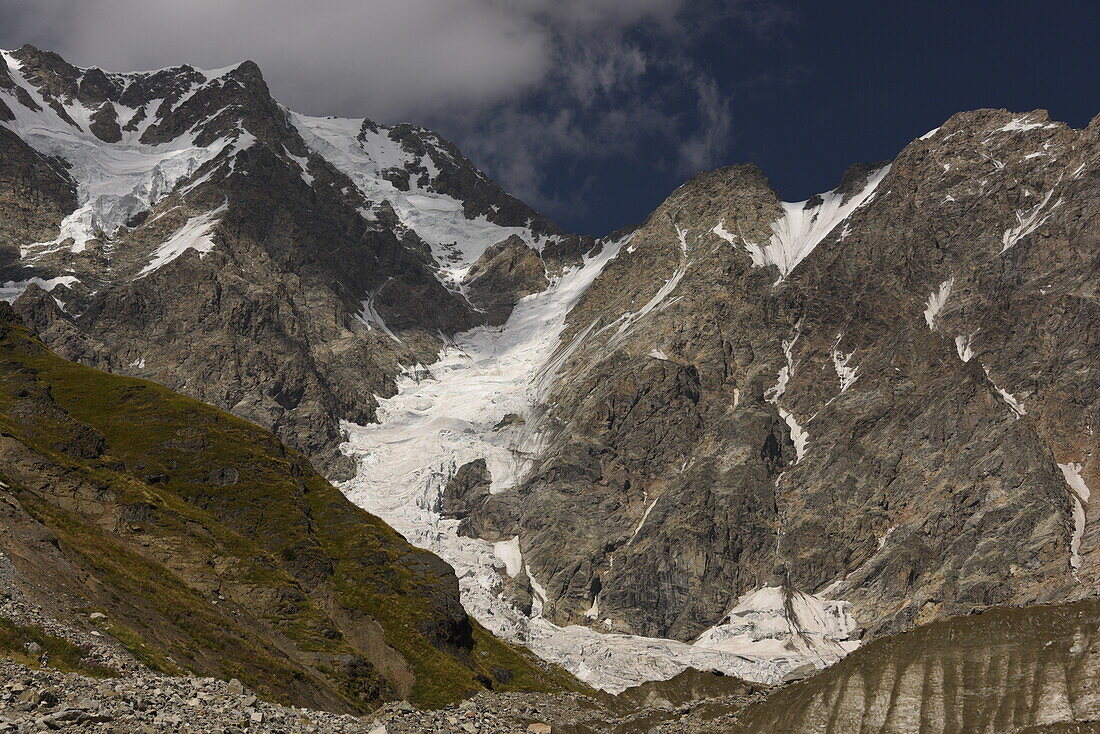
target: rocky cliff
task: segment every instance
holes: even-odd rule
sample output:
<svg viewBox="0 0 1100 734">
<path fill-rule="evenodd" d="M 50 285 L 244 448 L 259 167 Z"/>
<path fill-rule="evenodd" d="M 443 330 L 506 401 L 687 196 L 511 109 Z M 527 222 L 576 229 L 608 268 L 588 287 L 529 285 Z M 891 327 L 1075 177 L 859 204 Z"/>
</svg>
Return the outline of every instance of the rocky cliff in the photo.
<svg viewBox="0 0 1100 734">
<path fill-rule="evenodd" d="M 545 615 L 562 624 L 596 618 L 604 628 L 691 641 L 722 620 L 746 593 L 774 584 L 849 602 L 864 634 L 880 634 L 978 608 L 1071 599 L 1096 593 L 1100 561 L 1087 490 L 1097 482 L 1098 358 L 1098 172 L 1100 122 L 1076 131 L 1037 112 L 1022 114 L 987 110 L 961 114 L 907 147 L 891 163 L 854 167 L 835 190 L 801 203 L 782 203 L 758 168 L 744 165 L 698 175 L 678 189 L 655 211 L 571 310 L 563 337 L 570 351 L 538 417 L 544 448 L 525 482 L 486 501 L 466 525 L 492 541 L 517 535 L 527 571 L 546 592 Z"/>
</svg>

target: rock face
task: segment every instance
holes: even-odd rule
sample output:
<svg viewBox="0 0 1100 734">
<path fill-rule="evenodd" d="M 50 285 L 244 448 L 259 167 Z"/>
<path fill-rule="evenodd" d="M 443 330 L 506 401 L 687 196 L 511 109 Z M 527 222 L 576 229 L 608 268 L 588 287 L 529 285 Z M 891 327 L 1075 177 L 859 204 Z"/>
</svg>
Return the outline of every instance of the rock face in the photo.
<svg viewBox="0 0 1100 734">
<path fill-rule="evenodd" d="M 338 450 L 341 420 L 371 422 L 379 396 L 389 395 L 401 366 L 432 361 L 444 339 L 487 318 L 456 292 L 459 279 L 491 244 L 502 243 L 483 261 L 486 271 L 474 288 L 491 319 L 505 318 L 513 301 L 537 288 L 542 261 L 528 243 L 566 251 L 557 228 L 478 172 L 455 147 L 426 130 L 405 125 L 390 129 L 365 121 L 308 118 L 293 114 L 272 100 L 258 68 L 249 62 L 215 74 L 184 67 L 143 74 L 114 74 L 71 66 L 55 54 L 28 47 L 3 55 L 0 193 L 5 212 L 0 228 L 1 277 L 17 282 L 39 277 L 49 283 L 18 300 L 17 310 L 59 354 L 100 368 L 152 379 L 270 428 L 333 477 L 348 477 L 354 466 Z"/>
<path fill-rule="evenodd" d="M 549 284 L 540 255 L 516 234 L 487 249 L 466 275 L 464 283 L 471 302 L 486 313 L 487 323 L 491 326 L 498 326 L 506 321 L 516 303 L 520 298 L 545 290 Z"/>
<path fill-rule="evenodd" d="M 484 459 L 479 459 L 461 466 L 449 481 L 444 489 L 441 500 L 441 514 L 445 517 L 462 520 L 489 498 L 490 494 L 491 479 Z"/>
<path fill-rule="evenodd" d="M 0 160 L 4 161 L 0 169 L 0 209 L 5 213 L 0 220 L 0 280 L 15 280 L 27 274 L 20 260 L 20 247 L 27 242 L 49 238 L 54 224 L 76 207 L 76 193 L 74 185 L 59 162 L 44 158 L 8 129 L 0 127 Z"/>
<path fill-rule="evenodd" d="M 149 667 L 164 674 L 237 677 L 267 699 L 341 712 L 366 712 L 384 701 L 402 698 L 437 707 L 487 688 L 505 690 L 559 690 L 576 686 L 569 676 L 492 637 L 464 613 L 453 568 L 429 552 L 413 548 L 384 523 L 351 504 L 313 470 L 308 461 L 257 426 L 148 382 L 112 375 L 59 359 L 28 333 L 7 304 L 0 304 L 0 594 L 27 598 L 15 611 L 27 616 L 32 601 L 52 618 L 93 629 L 96 645 L 91 663 L 54 645 L 48 653 L 52 665 L 103 675 Z M 7 655 L 13 612 L 0 607 L 0 654 Z M 114 663 L 118 653 L 101 651 L 108 638 L 139 662 Z M 16 621 L 41 627 L 39 619 Z"/>
<path fill-rule="evenodd" d="M 539 424 L 547 445 L 524 483 L 494 497 L 468 522 L 490 540 L 518 535 L 527 571 L 547 592 L 544 614 L 559 624 L 582 623 L 597 600 L 601 625 L 615 630 L 692 640 L 721 619 L 745 592 L 778 584 L 850 603 L 860 627 L 871 636 L 987 606 L 1065 600 L 1096 593 L 1100 560 L 1087 488 L 1098 484 L 1095 425 L 1100 417 L 1097 280 L 1100 258 L 1097 198 L 1100 121 L 1080 131 L 1050 121 L 1045 114 L 986 110 L 956 115 L 937 131 L 911 144 L 888 166 L 854 167 L 837 190 L 794 205 L 780 202 L 760 171 L 746 165 L 698 175 L 656 210 L 573 308 L 564 338 L 570 347 Z"/>
</svg>

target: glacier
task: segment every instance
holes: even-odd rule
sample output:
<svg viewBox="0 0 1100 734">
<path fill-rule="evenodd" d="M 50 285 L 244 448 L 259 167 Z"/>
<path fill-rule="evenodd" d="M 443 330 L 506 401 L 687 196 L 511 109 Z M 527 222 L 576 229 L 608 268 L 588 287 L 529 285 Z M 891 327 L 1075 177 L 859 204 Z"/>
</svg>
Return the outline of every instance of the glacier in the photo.
<svg viewBox="0 0 1100 734">
<path fill-rule="evenodd" d="M 491 474 L 491 493 L 506 490 L 521 482 L 541 448 L 537 409 L 565 359 L 592 330 L 583 328 L 569 344 L 561 341 L 569 312 L 606 265 L 629 244 L 630 236 L 598 247 L 580 266 L 564 272 L 544 291 L 521 299 L 508 320 L 501 327 L 480 327 L 458 335 L 444 346 L 436 363 L 409 368 L 399 381 L 397 395 L 380 401 L 376 424 L 343 424 L 349 438 L 341 449 L 357 460 L 358 474 L 339 486 L 353 502 L 386 521 L 415 545 L 435 552 L 455 568 L 464 606 L 479 622 L 502 639 L 525 645 L 543 659 L 561 665 L 592 686 L 614 693 L 649 680 L 666 680 L 688 667 L 719 671 L 753 681 L 778 684 L 791 670 L 832 663 L 859 643 L 846 640 L 852 630 L 846 604 L 794 592 L 796 616 L 788 615 L 786 598 L 768 587 L 749 594 L 721 622 L 693 643 L 607 632 L 580 625 L 559 626 L 540 616 L 546 592 L 523 559 L 521 537 L 494 543 L 457 535 L 459 521 L 441 517 L 441 496 L 447 482 L 462 464 L 483 457 Z M 504 578 L 517 575 L 522 567 L 528 573 L 535 599 L 531 618 L 503 599 Z M 513 413 L 525 418 L 522 424 L 494 431 L 503 416 Z M 599 598 L 588 611 L 593 626 L 598 626 Z M 667 294 L 679 279 L 674 275 L 661 289 Z M 653 498 L 639 524 L 644 524 L 657 499 Z M 686 252 L 685 232 L 680 231 L 680 246 Z M 745 603 L 752 607 L 747 624 Z M 802 451 L 806 441 L 795 439 Z"/>
</svg>

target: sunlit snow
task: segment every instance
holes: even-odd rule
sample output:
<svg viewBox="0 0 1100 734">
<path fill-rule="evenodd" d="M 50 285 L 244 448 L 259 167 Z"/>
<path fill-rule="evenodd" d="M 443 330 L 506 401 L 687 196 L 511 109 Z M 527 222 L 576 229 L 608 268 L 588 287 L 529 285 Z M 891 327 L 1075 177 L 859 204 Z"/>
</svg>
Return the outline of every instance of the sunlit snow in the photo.
<svg viewBox="0 0 1100 734">
<path fill-rule="evenodd" d="M 390 139 L 384 129 L 377 132 L 366 131 L 360 136 L 363 120 L 310 117 L 290 112 L 291 119 L 308 146 L 335 166 L 352 180 L 366 198 L 374 203 L 388 201 L 403 224 L 429 244 L 445 278 L 455 283 L 459 282 L 486 249 L 512 235 L 518 235 L 538 251 L 546 244 L 547 238 L 541 238 L 525 227 L 502 227 L 481 216 L 469 220 L 464 214 L 462 202 L 449 196 L 424 189 L 414 180 L 410 180 L 410 191 L 401 191 L 381 175 L 390 168 L 403 168 L 411 156 L 398 142 Z M 435 165 L 425 155 L 418 162 L 432 174 Z"/>
<path fill-rule="evenodd" d="M 1013 413 L 1016 418 L 1026 415 L 1026 410 L 1022 403 L 1011 393 L 997 385 L 992 376 L 988 368 L 982 365 L 984 371 L 989 382 Z"/>
<path fill-rule="evenodd" d="M 824 659 L 835 660 L 859 646 L 859 642 L 848 639 L 857 627 L 848 602 L 827 600 L 821 597 L 782 587 L 764 587 L 740 596 L 737 604 L 720 624 L 707 630 L 694 642 L 696 646 L 733 652 L 756 651 L 759 655 L 766 651 L 777 658 L 786 657 L 796 659 L 818 656 Z"/>
<path fill-rule="evenodd" d="M 1054 192 L 1053 188 L 1044 195 L 1040 202 L 1028 210 L 1014 212 L 1017 222 L 1016 226 L 1006 229 L 1002 236 L 1002 253 L 1006 252 L 1023 238 L 1032 233 L 1042 225 L 1049 218 L 1051 211 L 1061 205 L 1063 199 L 1059 198 L 1041 218 L 1040 215 L 1049 202 Z"/>
<path fill-rule="evenodd" d="M 785 392 L 788 382 L 794 371 L 793 349 L 801 334 L 801 320 L 796 324 L 794 333 L 790 340 L 783 340 L 781 345 L 785 360 L 785 364 L 779 370 L 776 384 L 764 392 L 765 400 L 776 404 Z"/>
<path fill-rule="evenodd" d="M 73 276 L 61 276 L 49 279 L 44 279 L 36 277 L 21 281 L 7 281 L 0 285 L 0 301 L 14 302 L 32 283 L 47 291 L 52 291 L 57 285 L 70 286 L 79 280 Z"/>
<path fill-rule="evenodd" d="M 762 245 L 749 241 L 739 234 L 730 232 L 725 227 L 725 220 L 720 221 L 711 231 L 733 245 L 740 244 L 750 257 L 753 267 L 775 266 L 781 274 L 777 283 L 782 281 L 822 240 L 857 209 L 871 199 L 876 188 L 889 171 L 891 166 L 887 165 L 871 173 L 861 191 L 844 200 L 844 194 L 835 190 L 820 195 L 821 204 L 807 208 L 807 201 L 791 203 L 781 202 L 783 215 L 771 225 L 772 235 L 768 242 Z"/>
<path fill-rule="evenodd" d="M 77 184 L 78 209 L 63 219 L 59 236 L 53 241 L 23 246 L 21 255 L 34 256 L 60 248 L 70 237 L 72 252 L 82 252 L 88 241 L 104 234 L 110 236 L 135 215 L 146 210 L 173 190 L 177 183 L 191 175 L 234 141 L 227 138 L 202 147 L 195 145 L 191 136 L 185 136 L 164 145 L 144 145 L 138 140 L 156 117 L 150 114 L 134 131 L 124 131 L 120 143 L 108 144 L 95 137 L 88 128 L 92 111 L 75 99 L 65 106 L 65 111 L 80 127 L 75 127 L 61 118 L 19 72 L 21 65 L 13 56 L 5 52 L 0 54 L 13 72 L 12 79 L 43 109 L 35 111 L 23 106 L 12 95 L 0 90 L 0 96 L 15 115 L 14 121 L 4 123 L 33 148 L 45 156 L 63 158 L 70 166 L 68 173 Z M 120 120 L 125 121 L 138 111 L 116 104 Z"/>
<path fill-rule="evenodd" d="M 1025 131 L 1031 129 L 1044 127 L 1044 123 L 1040 122 L 1029 121 L 1026 117 L 1016 117 L 1007 124 L 996 130 L 996 132 L 1006 132 Z"/>
<path fill-rule="evenodd" d="M 855 352 L 844 353 L 839 349 L 839 345 L 844 335 L 840 333 L 830 352 L 831 358 L 840 383 L 841 394 L 845 392 L 855 383 L 858 378 L 858 367 L 854 366 L 848 366 Z"/>
<path fill-rule="evenodd" d="M 375 301 L 379 293 L 393 278 L 391 277 L 377 289 L 371 292 L 366 299 L 362 301 L 362 307 L 360 312 L 354 316 L 359 321 L 372 329 L 377 328 L 385 334 L 391 339 L 399 343 L 402 341 L 388 326 L 381 315 L 378 312 L 375 305 Z"/>
<path fill-rule="evenodd" d="M 648 493 L 646 499 L 648 503 L 642 517 L 641 518 L 635 527 L 627 544 L 632 544 L 641 530 L 660 497 L 656 497 L 649 501 L 648 500 Z"/>
<path fill-rule="evenodd" d="M 954 340 L 958 355 L 961 361 L 968 362 L 973 356 L 973 351 L 972 346 L 975 333 L 963 335 L 957 335 Z"/>
<path fill-rule="evenodd" d="M 175 260 L 187 250 L 192 249 L 205 256 L 215 245 L 211 237 L 212 232 L 220 217 L 229 208 L 227 203 L 214 210 L 192 218 L 177 230 L 151 254 L 149 263 L 136 275 L 140 278 Z"/>
<path fill-rule="evenodd" d="M 507 541 L 500 541 L 493 544 L 493 550 L 495 557 L 504 564 L 505 571 L 509 577 L 516 577 L 522 568 L 522 558 L 519 545 L 519 537 L 518 535 Z"/>
<path fill-rule="evenodd" d="M 929 329 L 933 331 L 937 329 L 936 318 L 945 305 L 951 293 L 953 287 L 954 279 L 952 278 L 942 282 L 937 290 L 931 293 L 926 303 L 926 307 L 923 313 Z"/>
<path fill-rule="evenodd" d="M 798 422 L 794 415 L 781 407 L 777 409 L 779 414 L 787 424 L 790 430 L 790 437 L 794 445 L 796 453 L 796 462 L 801 461 L 805 454 L 809 438 L 809 434 Z"/>
<path fill-rule="evenodd" d="M 688 247 L 686 239 L 687 231 L 676 226 L 679 249 L 679 255 L 677 267 L 669 279 L 665 281 L 653 296 L 637 311 L 624 314 L 614 323 L 618 323 L 618 330 L 609 343 L 610 348 L 622 342 L 630 332 L 634 325 L 665 302 L 669 295 L 675 291 L 690 265 L 688 257 Z"/>
</svg>

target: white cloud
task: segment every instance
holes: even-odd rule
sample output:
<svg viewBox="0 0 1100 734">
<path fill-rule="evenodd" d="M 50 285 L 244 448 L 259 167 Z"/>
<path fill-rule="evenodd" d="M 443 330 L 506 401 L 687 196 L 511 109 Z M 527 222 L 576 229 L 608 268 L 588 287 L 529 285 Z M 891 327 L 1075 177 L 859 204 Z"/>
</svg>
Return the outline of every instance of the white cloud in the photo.
<svg viewBox="0 0 1100 734">
<path fill-rule="evenodd" d="M 685 174 L 696 173 L 714 164 L 715 160 L 725 152 L 731 141 L 733 122 L 729 101 L 723 96 L 714 80 L 710 78 L 701 77 L 694 80 L 697 99 L 698 124 L 695 134 L 684 139 L 680 146 L 679 172 Z"/>
<path fill-rule="evenodd" d="M 647 19 L 663 21 L 675 13 L 681 1 L 639 0 L 418 0 L 187 0 L 102 0 L 83 2 L 64 0 L 8 0 L 2 40 L 12 46 L 28 40 L 56 51 L 75 63 L 119 70 L 154 68 L 184 63 L 217 68 L 248 58 L 258 62 L 277 95 L 289 105 L 313 114 L 372 115 L 382 119 L 419 118 L 458 105 L 469 107 L 496 102 L 537 85 L 545 78 L 557 56 L 557 45 L 566 35 L 594 31 L 613 36 L 624 28 Z"/>
</svg>

